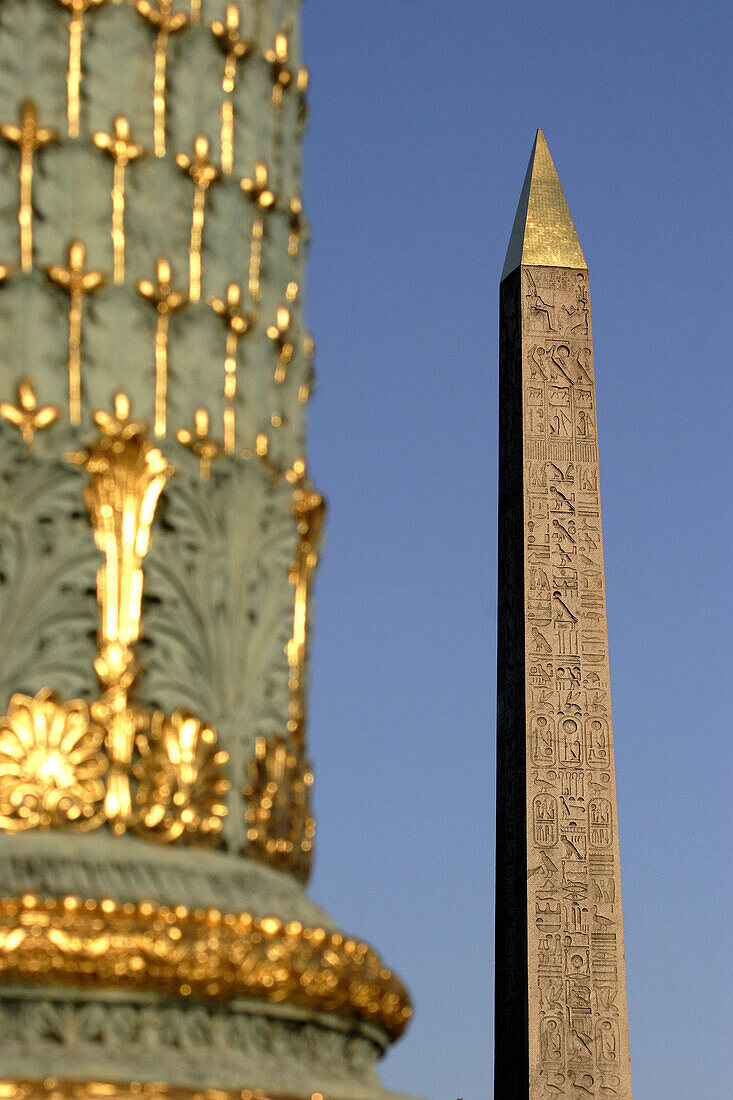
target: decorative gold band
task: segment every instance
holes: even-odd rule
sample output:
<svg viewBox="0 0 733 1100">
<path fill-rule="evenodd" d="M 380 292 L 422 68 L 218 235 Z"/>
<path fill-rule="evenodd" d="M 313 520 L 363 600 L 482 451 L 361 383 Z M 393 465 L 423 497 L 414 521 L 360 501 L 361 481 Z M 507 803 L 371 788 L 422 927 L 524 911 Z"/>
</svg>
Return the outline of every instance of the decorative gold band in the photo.
<svg viewBox="0 0 733 1100">
<path fill-rule="evenodd" d="M 302 1096 L 279 1094 L 257 1090 L 224 1091 L 219 1089 L 195 1090 L 158 1083 L 154 1084 L 73 1081 L 48 1078 L 42 1081 L 0 1079 L 0 1100 L 336 1100 L 318 1093 Z"/>
<path fill-rule="evenodd" d="M 401 1035 L 412 1013 L 406 990 L 368 945 L 321 928 L 306 928 L 296 921 L 284 923 L 273 917 L 258 919 L 247 913 L 227 914 L 211 909 L 170 908 L 149 902 L 119 904 L 109 900 L 83 900 L 73 897 L 43 899 L 29 895 L 0 899 L 0 981 L 122 987 L 204 999 L 259 998 L 358 1018 L 381 1027 L 393 1041 Z"/>
</svg>

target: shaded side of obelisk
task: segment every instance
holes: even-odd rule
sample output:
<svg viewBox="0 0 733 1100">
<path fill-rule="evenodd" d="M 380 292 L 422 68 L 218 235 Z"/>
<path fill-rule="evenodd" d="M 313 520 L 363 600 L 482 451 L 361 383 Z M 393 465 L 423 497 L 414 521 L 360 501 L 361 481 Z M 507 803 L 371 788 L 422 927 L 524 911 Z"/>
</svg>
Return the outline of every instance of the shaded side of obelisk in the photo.
<svg viewBox="0 0 733 1100">
<path fill-rule="evenodd" d="M 500 287 L 500 448 L 498 629 L 495 1100 L 543 1100 L 552 1095 L 632 1100 L 605 599 L 588 269 L 542 131 L 538 131 L 513 227 Z"/>
</svg>

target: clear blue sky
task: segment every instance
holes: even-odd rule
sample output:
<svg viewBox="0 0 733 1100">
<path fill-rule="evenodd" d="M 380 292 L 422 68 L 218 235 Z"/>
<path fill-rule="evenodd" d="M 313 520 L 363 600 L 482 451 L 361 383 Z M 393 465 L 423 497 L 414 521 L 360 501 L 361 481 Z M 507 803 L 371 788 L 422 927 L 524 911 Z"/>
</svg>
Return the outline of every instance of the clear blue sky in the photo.
<svg viewBox="0 0 733 1100">
<path fill-rule="evenodd" d="M 591 274 L 634 1089 L 635 1100 L 724 1100 L 730 1087 L 731 918 L 729 882 L 731 681 L 730 364 L 730 110 L 730 9 L 727 4 L 664 2 L 509 3 L 484 0 L 309 0 L 304 5 L 305 51 L 313 75 L 304 196 L 313 234 L 308 283 L 308 319 L 316 337 L 318 384 L 311 408 L 310 466 L 330 505 L 327 540 L 317 581 L 310 734 L 319 834 L 313 893 L 345 928 L 370 940 L 409 984 L 417 1007 L 412 1027 L 382 1067 L 388 1085 L 435 1100 L 487 1100 L 492 1080 L 497 445 L 497 283 L 535 131 L 543 127 L 574 218 Z"/>
</svg>

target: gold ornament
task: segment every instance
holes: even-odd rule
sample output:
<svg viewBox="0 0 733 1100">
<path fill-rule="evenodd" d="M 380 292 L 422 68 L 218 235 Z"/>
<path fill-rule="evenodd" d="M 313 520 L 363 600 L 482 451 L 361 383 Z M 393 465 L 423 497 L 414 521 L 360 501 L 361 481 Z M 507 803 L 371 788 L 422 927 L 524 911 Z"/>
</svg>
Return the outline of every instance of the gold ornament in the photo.
<svg viewBox="0 0 733 1100">
<path fill-rule="evenodd" d="M 17 385 L 17 407 L 8 402 L 0 402 L 0 417 L 5 419 L 20 431 L 23 441 L 30 447 L 36 432 L 49 427 L 57 420 L 60 410 L 55 406 L 38 407 L 36 394 L 34 386 L 30 379 L 25 378 Z"/>
<path fill-rule="evenodd" d="M 293 493 L 292 509 L 296 520 L 299 537 L 298 553 L 290 571 L 290 580 L 295 589 L 293 632 L 286 649 L 289 668 L 290 712 L 287 729 L 300 749 L 304 743 L 305 703 L 305 675 L 308 602 L 311 582 L 318 560 L 318 550 L 326 507 L 323 497 L 311 487 L 297 487 Z M 305 472 L 302 461 L 298 468 L 302 478 Z"/>
<path fill-rule="evenodd" d="M 281 871 L 288 871 L 304 883 L 309 877 L 315 833 L 315 822 L 310 812 L 310 792 L 313 782 L 313 776 L 309 766 L 289 739 L 276 736 L 271 738 L 257 737 L 255 743 L 255 752 L 247 765 L 248 782 L 242 791 L 246 802 L 245 819 L 248 845 L 247 854 Z"/>
<path fill-rule="evenodd" d="M 55 1 L 70 14 L 69 31 L 69 57 L 67 77 L 67 104 L 68 136 L 77 138 L 79 134 L 80 102 L 80 89 L 82 74 L 82 62 L 81 58 L 84 14 L 91 9 L 100 7 L 107 0 L 57 0 Z"/>
<path fill-rule="evenodd" d="M 285 306 L 280 306 L 276 313 L 275 322 L 267 327 L 267 336 L 274 343 L 278 356 L 277 362 L 274 374 L 274 380 L 276 384 L 282 384 L 285 380 L 287 368 L 293 357 L 295 350 L 295 346 L 290 335 L 290 330 L 292 318 L 290 310 Z"/>
<path fill-rule="evenodd" d="M 86 831 L 99 827 L 104 819 L 101 810 L 105 790 L 102 778 L 107 768 L 107 762 L 102 751 L 103 731 L 91 721 L 87 705 L 81 700 L 61 701 L 47 688 L 43 688 L 34 697 L 18 694 L 11 695 L 7 714 L 0 718 L 0 828 L 11 831 L 22 831 L 33 828 L 72 827 Z"/>
<path fill-rule="evenodd" d="M 184 291 L 174 291 L 171 286 L 172 278 L 171 265 L 165 257 L 159 257 L 157 261 L 157 283 L 147 280 L 140 280 L 137 285 L 138 292 L 156 308 L 158 316 L 154 346 L 155 365 L 154 432 L 157 437 L 165 436 L 167 427 L 167 393 L 169 324 L 171 316 L 185 307 L 188 303 L 188 298 Z"/>
<path fill-rule="evenodd" d="M 18 220 L 20 227 L 21 270 L 26 273 L 31 271 L 33 266 L 33 247 L 32 224 L 33 217 L 32 190 L 34 166 L 34 153 L 57 139 L 57 131 L 48 127 L 37 126 L 37 112 L 35 104 L 32 100 L 26 100 L 21 104 L 19 125 L 5 124 L 0 127 L 0 134 L 6 141 L 17 146 L 20 152 L 20 169 L 19 174 L 20 194 Z"/>
<path fill-rule="evenodd" d="M 201 480 L 208 480 L 210 476 L 211 461 L 222 453 L 222 445 L 209 437 L 209 416 L 206 408 L 197 408 L 194 415 L 194 428 L 193 432 L 188 429 L 181 429 L 177 431 L 177 439 L 182 445 L 199 459 Z"/>
<path fill-rule="evenodd" d="M 180 169 L 190 177 L 194 184 L 194 194 L 189 252 L 190 272 L 189 298 L 192 303 L 200 301 L 202 282 L 202 244 L 205 214 L 206 195 L 210 186 L 221 178 L 221 172 L 208 160 L 209 150 L 209 140 L 204 134 L 200 134 L 195 138 L 193 158 L 182 153 L 176 154 L 176 163 Z"/>
<path fill-rule="evenodd" d="M 142 562 L 149 548 L 150 531 L 160 493 L 173 470 L 159 449 L 148 441 L 144 422 L 130 420 L 130 401 L 122 394 L 116 395 L 113 415 L 97 411 L 94 419 L 101 433 L 97 443 L 67 458 L 84 466 L 91 477 L 84 493 L 97 545 L 106 558 L 97 575 L 97 592 L 102 618 L 95 669 L 105 690 L 101 700 L 93 706 L 93 717 L 105 727 L 111 765 L 104 810 L 114 833 L 122 833 L 131 825 L 132 811 L 129 774 L 136 734 L 145 722 L 144 716 L 130 706 L 129 695 L 137 673 L 133 648 L 139 637 L 143 581 Z"/>
<path fill-rule="evenodd" d="M 237 385 L 237 352 L 239 339 L 251 332 L 257 318 L 256 314 L 243 313 L 241 309 L 241 287 L 236 283 L 229 283 L 226 301 L 207 295 L 207 303 L 222 320 L 227 329 L 225 356 L 224 395 L 225 406 L 224 413 L 224 452 L 230 454 L 235 451 L 235 414 L 234 403 Z"/>
<path fill-rule="evenodd" d="M 245 177 L 240 181 L 240 185 L 254 207 L 250 252 L 248 289 L 252 300 L 256 302 L 261 301 L 260 278 L 262 251 L 262 242 L 264 234 L 265 213 L 274 207 L 277 199 L 270 187 L 268 168 L 261 160 L 255 163 L 253 177 Z"/>
<path fill-rule="evenodd" d="M 226 9 L 224 21 L 216 20 L 211 22 L 211 30 L 225 56 L 224 71 L 222 82 L 222 89 L 225 97 L 222 104 L 221 117 L 221 173 L 228 176 L 233 170 L 233 103 L 230 97 L 234 90 L 238 62 L 245 60 L 253 53 L 254 43 L 241 35 L 240 13 L 236 3 L 228 3 Z"/>
<path fill-rule="evenodd" d="M 85 296 L 100 289 L 106 281 L 103 273 L 99 271 L 84 271 L 86 252 L 84 244 L 78 240 L 73 240 L 68 249 L 68 263 L 66 267 L 60 264 L 51 265 L 44 269 L 49 280 L 65 292 L 69 297 L 69 330 L 68 353 L 69 397 L 69 417 L 71 425 L 79 425 L 81 418 L 81 352 L 83 301 Z"/>
<path fill-rule="evenodd" d="M 133 770 L 139 784 L 136 796 L 139 812 L 139 831 L 152 830 L 159 838 L 168 842 L 177 840 L 214 841 L 220 836 L 227 809 L 223 799 L 230 787 L 223 770 L 229 755 L 218 747 L 216 732 L 189 713 L 179 710 L 169 717 L 158 711 L 153 714 L 149 731 L 139 735 L 137 741 L 140 757 Z"/>
<path fill-rule="evenodd" d="M 143 147 L 133 142 L 129 123 L 123 115 L 118 115 L 114 120 L 112 135 L 101 131 L 94 133 L 92 137 L 95 145 L 110 155 L 114 163 L 113 173 L 112 204 L 113 277 L 115 284 L 124 284 L 125 268 L 125 247 L 124 224 L 125 196 L 125 170 L 130 163 L 146 154 Z"/>
<path fill-rule="evenodd" d="M 188 17 L 183 13 L 173 13 L 172 8 L 172 0 L 157 0 L 157 8 L 148 0 L 137 0 L 135 7 L 138 13 L 157 34 L 155 46 L 154 59 L 153 106 L 154 114 L 154 149 L 156 157 L 163 157 L 165 152 L 166 92 L 166 75 L 168 42 L 170 35 L 183 30 L 189 23 Z"/>
<path fill-rule="evenodd" d="M 288 207 L 289 217 L 289 227 L 288 254 L 292 257 L 298 256 L 301 238 L 303 234 L 305 223 L 302 201 L 299 196 L 294 196 L 291 200 Z"/>
<path fill-rule="evenodd" d="M 330 1012 L 380 1026 L 393 1041 L 403 1032 L 412 1013 L 406 989 L 368 945 L 322 928 L 307 928 L 297 921 L 285 923 L 274 917 L 256 919 L 250 913 L 226 914 L 218 910 L 187 910 L 183 905 L 172 909 L 152 902 L 118 903 L 111 900 L 83 900 L 72 897 L 44 899 L 29 895 L 0 899 L 0 981 L 133 989 L 206 1000 L 254 998 L 276 1003 L 287 1002 L 311 1010 Z"/>
<path fill-rule="evenodd" d="M 228 1090 L 213 1089 L 197 1090 L 158 1082 L 149 1084 L 135 1082 L 125 1083 L 48 1078 L 38 1081 L 1 1078 L 0 1083 L 0 1100 L 325 1100 L 320 1093 L 312 1093 L 309 1097 L 268 1093 L 258 1089 Z"/>
</svg>

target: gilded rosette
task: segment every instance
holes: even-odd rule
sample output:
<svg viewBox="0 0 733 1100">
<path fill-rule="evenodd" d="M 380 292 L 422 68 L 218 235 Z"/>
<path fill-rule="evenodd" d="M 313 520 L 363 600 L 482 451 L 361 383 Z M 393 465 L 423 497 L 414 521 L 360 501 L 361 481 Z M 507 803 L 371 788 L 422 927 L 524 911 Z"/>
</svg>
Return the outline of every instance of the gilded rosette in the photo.
<svg viewBox="0 0 733 1100">
<path fill-rule="evenodd" d="M 102 806 L 105 790 L 103 778 L 108 766 L 102 748 L 105 732 L 91 721 L 87 705 L 81 700 L 61 701 L 47 688 L 31 697 L 16 693 L 11 698 L 7 714 L 0 719 L 0 828 L 17 831 L 35 828 L 70 827 L 86 830 L 97 828 L 103 819 Z"/>
</svg>

